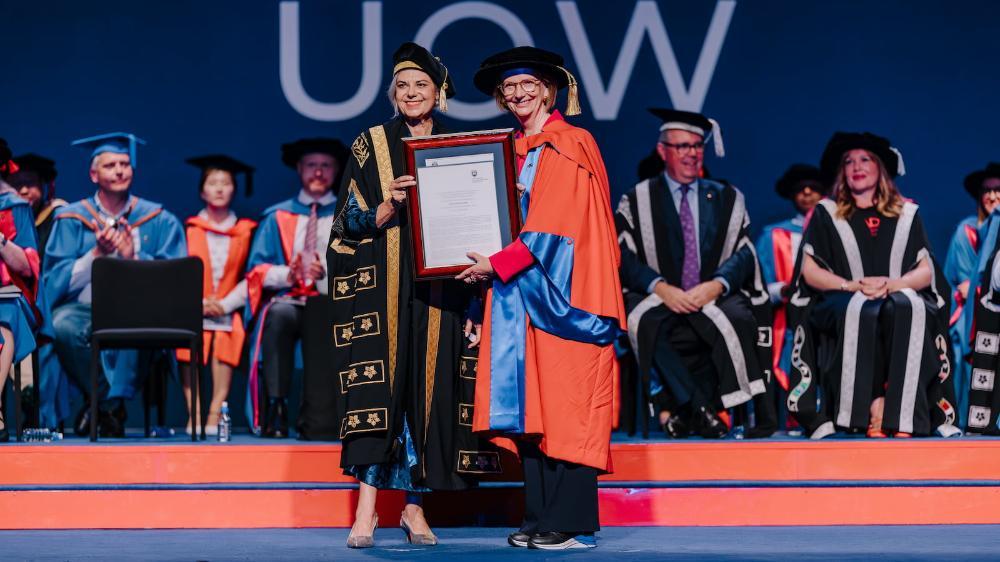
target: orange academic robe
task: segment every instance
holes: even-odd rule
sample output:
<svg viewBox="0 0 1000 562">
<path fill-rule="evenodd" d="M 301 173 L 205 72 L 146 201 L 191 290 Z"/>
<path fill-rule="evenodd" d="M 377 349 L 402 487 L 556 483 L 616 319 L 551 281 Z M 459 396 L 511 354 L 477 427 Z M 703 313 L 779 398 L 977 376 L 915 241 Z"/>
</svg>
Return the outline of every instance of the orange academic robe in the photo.
<svg viewBox="0 0 1000 562">
<path fill-rule="evenodd" d="M 573 308 L 610 320 L 621 329 L 625 329 L 625 314 L 618 272 L 620 256 L 610 202 L 609 182 L 598 147 L 590 133 L 559 119 L 546 124 L 541 133 L 516 140 L 515 150 L 522 159 L 534 148 L 544 145 L 531 189 L 529 210 L 521 234 L 539 233 L 561 237 L 565 244 L 574 246 L 569 303 Z M 599 345 L 566 339 L 534 327 L 528 317 L 524 350 L 524 431 L 516 434 L 492 432 L 502 437 L 537 439 L 541 451 L 548 457 L 611 471 L 610 434 L 617 417 L 617 382 L 619 370 L 613 344 Z M 491 383 L 491 361 L 511 361 L 515 358 L 491 358 L 492 330 L 505 328 L 493 321 L 493 288 L 487 294 L 477 377 L 473 431 L 490 432 Z M 536 261 L 531 267 L 544 266 Z"/>
<path fill-rule="evenodd" d="M 203 291 L 204 298 L 222 299 L 237 285 L 243 276 L 250 247 L 253 230 L 257 223 L 248 219 L 239 219 L 235 225 L 227 230 L 222 230 L 208 221 L 196 216 L 186 220 L 186 232 L 189 255 L 199 257 L 204 262 Z M 203 348 L 206 352 L 202 357 L 204 365 L 208 363 L 209 355 L 207 351 L 211 348 L 213 356 L 223 363 L 235 367 L 239 364 L 245 337 L 244 323 L 240 312 L 235 310 L 232 314 L 232 330 L 228 332 L 206 330 L 203 334 Z M 230 236 L 229 251 L 223 274 L 217 287 L 213 286 L 212 268 L 207 239 L 208 232 Z M 178 361 L 190 361 L 189 350 L 177 350 Z"/>
</svg>

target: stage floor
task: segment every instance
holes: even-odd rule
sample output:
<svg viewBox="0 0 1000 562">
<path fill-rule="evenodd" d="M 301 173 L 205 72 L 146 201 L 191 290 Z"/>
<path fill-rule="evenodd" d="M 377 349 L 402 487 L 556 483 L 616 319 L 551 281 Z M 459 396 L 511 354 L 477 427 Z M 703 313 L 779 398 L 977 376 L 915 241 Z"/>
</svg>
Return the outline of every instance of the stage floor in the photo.
<svg viewBox="0 0 1000 562">
<path fill-rule="evenodd" d="M 609 528 L 598 533 L 599 548 L 586 551 L 547 552 L 510 548 L 505 541 L 506 528 L 444 528 L 436 530 L 442 543 L 434 548 L 408 546 L 399 529 L 380 529 L 376 534 L 377 548 L 360 551 L 344 547 L 348 529 L 316 529 L 69 531 L 0 531 L 4 560 L 185 560 L 261 560 L 284 561 L 330 560 L 434 560 L 438 562 L 454 560 L 538 560 L 573 559 L 602 560 L 740 561 L 749 560 L 841 561 L 900 560 L 912 561 L 961 560 L 1000 560 L 1000 526 L 965 525 L 961 526 L 756 527 L 723 528 L 709 527 L 656 527 Z"/>
</svg>

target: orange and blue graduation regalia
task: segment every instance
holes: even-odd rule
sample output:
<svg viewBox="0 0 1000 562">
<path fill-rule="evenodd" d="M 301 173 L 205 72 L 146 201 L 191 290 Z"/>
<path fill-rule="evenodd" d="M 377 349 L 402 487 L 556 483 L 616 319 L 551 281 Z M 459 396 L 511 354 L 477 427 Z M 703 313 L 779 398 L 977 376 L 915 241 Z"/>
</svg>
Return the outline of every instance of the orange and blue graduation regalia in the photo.
<svg viewBox="0 0 1000 562">
<path fill-rule="evenodd" d="M 80 286 L 72 283 L 74 266 L 82 257 L 92 256 L 96 243 L 96 232 L 110 217 L 101 209 L 98 198 L 94 196 L 57 209 L 55 223 L 46 246 L 42 269 L 44 296 L 53 313 L 52 320 L 55 325 L 56 347 L 65 368 L 77 370 L 72 375 L 78 382 L 89 380 L 89 350 L 81 350 L 77 343 L 81 337 L 89 340 L 90 286 L 89 276 Z M 183 230 L 179 220 L 157 203 L 132 196 L 119 218 L 125 219 L 131 227 L 137 259 L 145 260 L 182 258 L 186 255 Z M 103 371 L 110 385 L 109 398 L 132 398 L 138 379 L 138 350 L 104 350 L 102 354 Z M 65 321 L 72 312 L 72 320 L 60 324 L 61 310 Z M 69 310 L 73 306 L 80 310 Z"/>
<path fill-rule="evenodd" d="M 9 269 L 6 263 L 0 262 L 0 286 L 5 287 L 14 286 L 21 292 L 1 296 L 0 301 L 0 323 L 10 328 L 15 341 L 0 343 L 0 345 L 14 344 L 14 363 L 19 362 L 29 355 L 36 347 L 36 336 L 41 328 L 49 328 L 42 324 L 44 303 L 39 298 L 40 263 L 31 209 L 15 192 L 5 192 L 0 195 L 0 230 L 7 239 L 16 244 L 24 250 L 31 270 L 31 278 L 24 278 Z"/>
<path fill-rule="evenodd" d="M 518 240 L 491 260 L 498 275 L 487 293 L 476 387 L 473 430 L 499 436 L 537 440 L 540 451 L 548 457 L 611 472 L 610 434 L 616 419 L 618 365 L 612 343 L 626 326 L 618 269 L 620 256 L 609 199 L 610 193 L 605 168 L 596 143 L 587 131 L 567 124 L 556 112 L 539 134 L 517 139 L 515 149 L 521 166 L 520 181 L 528 187 L 521 199 L 523 226 Z"/>
<path fill-rule="evenodd" d="M 199 216 L 193 216 L 186 220 L 186 232 L 189 255 L 197 257 L 205 264 L 203 280 L 203 294 L 205 298 L 223 299 L 237 286 L 243 277 L 250 249 L 251 241 L 256 222 L 249 219 L 239 219 L 231 228 L 222 228 Z M 242 315 L 238 310 L 231 313 L 231 331 L 206 330 L 203 335 L 203 364 L 208 364 L 210 350 L 213 357 L 228 365 L 235 367 L 239 365 L 245 338 L 245 330 Z M 228 253 L 222 276 L 216 287 L 213 278 L 213 270 L 208 242 L 208 233 L 229 237 Z M 190 361 L 190 353 L 186 350 L 177 350 L 177 358 L 182 361 Z"/>
<path fill-rule="evenodd" d="M 258 381 L 261 376 L 262 347 L 261 342 L 263 328 L 269 308 L 276 298 L 285 297 L 311 296 L 317 294 L 315 287 L 305 288 L 300 286 L 274 291 L 265 288 L 264 281 L 270 268 L 277 265 L 287 265 L 292 261 L 298 218 L 310 215 L 310 207 L 293 198 L 277 204 L 264 211 L 252 243 L 247 264 L 247 281 L 248 299 L 246 315 L 247 322 L 252 322 L 248 390 L 248 409 L 252 431 L 259 432 L 262 422 L 259 410 Z M 334 215 L 335 204 L 317 206 L 317 216 L 321 218 Z"/>
<path fill-rule="evenodd" d="M 780 292 L 782 288 L 792 283 L 795 261 L 802 235 L 805 219 L 802 214 L 781 222 L 765 226 L 755 245 L 762 272 L 774 311 L 773 329 L 772 372 L 779 385 L 787 392 L 792 342 L 792 333 L 787 328 L 786 310 Z"/>
</svg>

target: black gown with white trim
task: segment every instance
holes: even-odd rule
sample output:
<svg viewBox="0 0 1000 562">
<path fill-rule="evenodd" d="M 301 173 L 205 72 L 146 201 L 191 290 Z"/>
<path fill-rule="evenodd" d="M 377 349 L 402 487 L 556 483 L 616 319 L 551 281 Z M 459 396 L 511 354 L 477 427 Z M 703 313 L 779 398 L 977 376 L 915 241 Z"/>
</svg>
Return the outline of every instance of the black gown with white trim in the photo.
<svg viewBox="0 0 1000 562">
<path fill-rule="evenodd" d="M 919 292 L 906 288 L 881 299 L 869 299 L 860 292 L 816 291 L 807 285 L 796 270 L 795 289 L 789 308 L 789 324 L 793 332 L 792 365 L 788 409 L 812 437 L 822 437 L 834 432 L 834 426 L 851 430 L 864 430 L 869 426 L 871 401 L 884 395 L 883 431 L 927 435 L 933 432 L 948 436 L 959 433 L 955 425 L 954 394 L 949 381 L 951 362 L 948 335 L 949 290 L 934 261 L 916 203 L 905 202 L 899 217 L 886 217 L 871 209 L 858 209 L 848 219 L 836 217 L 836 203 L 825 199 L 815 208 L 803 236 L 800 252 L 810 255 L 819 266 L 850 281 L 879 275 L 897 279 L 926 259 L 934 270 L 931 285 Z"/>
</svg>

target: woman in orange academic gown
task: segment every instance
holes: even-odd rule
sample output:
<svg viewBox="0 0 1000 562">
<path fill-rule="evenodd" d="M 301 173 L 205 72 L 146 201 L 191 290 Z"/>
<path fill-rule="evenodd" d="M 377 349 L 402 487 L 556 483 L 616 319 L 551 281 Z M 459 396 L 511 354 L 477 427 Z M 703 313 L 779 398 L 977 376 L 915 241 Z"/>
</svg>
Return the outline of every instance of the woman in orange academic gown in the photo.
<svg viewBox="0 0 1000 562">
<path fill-rule="evenodd" d="M 473 429 L 513 439 L 522 460 L 525 483 L 525 519 L 520 529 L 507 537 L 510 545 L 544 549 L 589 548 L 596 546 L 594 532 L 599 529 L 597 475 L 611 471 L 610 435 L 614 421 L 618 368 L 612 342 L 626 324 L 618 272 L 620 257 L 609 199 L 609 186 L 603 160 L 591 134 L 566 122 L 558 111 L 552 110 L 558 89 L 568 87 L 566 115 L 579 114 L 575 79 L 563 66 L 562 56 L 532 47 L 518 47 L 486 58 L 473 80 L 478 89 L 495 97 L 500 108 L 512 112 L 522 126 L 514 146 L 518 159 L 523 227 L 517 241 L 490 257 L 469 253 L 476 263 L 458 277 L 473 282 L 493 278 L 486 300 L 476 391 Z"/>
<path fill-rule="evenodd" d="M 189 255 L 198 257 L 204 262 L 203 293 L 204 334 L 202 362 L 206 366 L 211 361 L 213 392 L 205 427 L 206 434 L 216 434 L 222 405 L 229 393 L 233 369 L 239 365 L 245 338 L 244 324 L 240 313 L 247 300 L 246 282 L 243 277 L 255 222 L 248 219 L 238 219 L 230 208 L 236 187 L 235 175 L 245 173 L 248 196 L 251 190 L 253 168 L 228 156 L 214 155 L 188 159 L 187 162 L 202 169 L 200 195 L 207 205 L 204 209 L 186 221 L 186 235 Z M 190 356 L 188 350 L 177 350 L 178 360 L 186 363 L 183 369 L 183 381 L 186 403 L 190 404 Z M 187 428 L 190 433 L 192 425 L 190 419 Z"/>
</svg>

